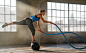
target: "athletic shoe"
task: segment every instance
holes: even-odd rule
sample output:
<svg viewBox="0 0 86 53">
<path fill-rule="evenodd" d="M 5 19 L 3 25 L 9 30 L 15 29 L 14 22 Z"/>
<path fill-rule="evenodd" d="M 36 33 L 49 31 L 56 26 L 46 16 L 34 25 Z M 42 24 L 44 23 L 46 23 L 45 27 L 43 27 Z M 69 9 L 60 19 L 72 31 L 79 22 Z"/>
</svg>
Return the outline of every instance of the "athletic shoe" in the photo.
<svg viewBox="0 0 86 53">
<path fill-rule="evenodd" d="M 7 26 L 7 24 L 6 22 L 3 26 L 2 24 L 2 28 L 3 28 Z"/>
</svg>

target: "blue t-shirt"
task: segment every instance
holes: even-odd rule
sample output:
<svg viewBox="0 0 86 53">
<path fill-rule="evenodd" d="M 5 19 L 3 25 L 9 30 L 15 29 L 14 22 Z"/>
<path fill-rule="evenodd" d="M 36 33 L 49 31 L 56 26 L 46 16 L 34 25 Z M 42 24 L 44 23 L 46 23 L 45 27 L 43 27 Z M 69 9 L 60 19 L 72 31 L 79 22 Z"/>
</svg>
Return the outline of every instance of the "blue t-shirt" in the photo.
<svg viewBox="0 0 86 53">
<path fill-rule="evenodd" d="M 41 20 L 39 19 L 41 18 L 37 18 L 36 15 L 29 17 L 33 19 L 33 22 Z"/>
</svg>

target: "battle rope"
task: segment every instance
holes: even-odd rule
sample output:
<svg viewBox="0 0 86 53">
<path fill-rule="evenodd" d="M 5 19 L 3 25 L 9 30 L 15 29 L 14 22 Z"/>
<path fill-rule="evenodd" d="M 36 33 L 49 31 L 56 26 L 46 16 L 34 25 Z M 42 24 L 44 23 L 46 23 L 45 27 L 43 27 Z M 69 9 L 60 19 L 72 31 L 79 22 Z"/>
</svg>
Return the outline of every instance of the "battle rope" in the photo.
<svg viewBox="0 0 86 53">
<path fill-rule="evenodd" d="M 61 30 L 56 24 L 52 23 L 54 25 L 59 29 L 61 33 L 49 34 L 42 32 L 44 31 L 38 30 L 39 31 L 44 34 L 49 35 L 58 35 L 62 34 L 64 37 L 67 43 L 72 47 L 76 49 L 86 49 L 86 47 L 81 48 L 77 48 L 70 44 L 64 34 L 69 33 L 71 33 L 77 35 L 86 45 L 86 42 L 77 34 L 73 32 L 62 32 Z"/>
</svg>

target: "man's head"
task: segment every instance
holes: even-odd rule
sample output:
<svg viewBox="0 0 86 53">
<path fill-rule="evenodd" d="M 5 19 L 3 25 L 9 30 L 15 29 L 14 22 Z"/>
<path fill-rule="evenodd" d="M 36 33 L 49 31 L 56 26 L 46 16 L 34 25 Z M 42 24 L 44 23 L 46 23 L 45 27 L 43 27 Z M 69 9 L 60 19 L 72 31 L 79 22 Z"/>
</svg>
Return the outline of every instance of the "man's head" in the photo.
<svg viewBox="0 0 86 53">
<path fill-rule="evenodd" d="M 43 16 L 45 15 L 46 11 L 43 9 L 41 9 L 40 12 Z"/>
</svg>

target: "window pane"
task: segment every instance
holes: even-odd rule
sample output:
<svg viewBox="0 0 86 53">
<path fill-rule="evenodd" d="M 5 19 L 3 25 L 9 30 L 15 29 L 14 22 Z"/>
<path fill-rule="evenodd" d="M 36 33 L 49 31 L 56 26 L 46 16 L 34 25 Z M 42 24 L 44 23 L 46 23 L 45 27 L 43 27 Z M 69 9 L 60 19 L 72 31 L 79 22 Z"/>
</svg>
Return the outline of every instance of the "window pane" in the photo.
<svg viewBox="0 0 86 53">
<path fill-rule="evenodd" d="M 76 10 L 76 4 L 73 4 L 73 10 Z"/>
<path fill-rule="evenodd" d="M 85 14 L 84 16 L 84 12 L 81 12 L 81 18 L 84 18 Z"/>
<path fill-rule="evenodd" d="M 16 7 L 11 7 L 11 14 L 16 14 Z"/>
<path fill-rule="evenodd" d="M 68 10 L 68 4 L 65 4 L 65 10 Z"/>
<path fill-rule="evenodd" d="M 84 5 L 81 5 L 81 11 L 84 11 Z"/>
<path fill-rule="evenodd" d="M 85 13 L 85 20 L 86 18 L 86 11 Z"/>
<path fill-rule="evenodd" d="M 55 23 L 56 21 L 56 17 L 52 17 L 52 22 Z"/>
<path fill-rule="evenodd" d="M 77 20 L 73 18 L 69 18 L 69 24 L 76 24 L 76 22 Z"/>
<path fill-rule="evenodd" d="M 48 31 L 51 31 L 51 24 L 48 24 Z"/>
<path fill-rule="evenodd" d="M 51 16 L 51 10 L 48 10 L 48 14 L 46 15 Z"/>
<path fill-rule="evenodd" d="M 0 22 L 4 22 L 4 15 L 0 15 Z"/>
<path fill-rule="evenodd" d="M 62 23 L 60 23 L 60 18 L 57 18 L 56 22 L 55 22 L 57 25 Z"/>
<path fill-rule="evenodd" d="M 50 9 L 51 9 L 51 2 L 47 2 L 47 8 Z"/>
<path fill-rule="evenodd" d="M 16 32 L 16 25 L 11 25 L 12 32 Z"/>
<path fill-rule="evenodd" d="M 69 24 L 74 24 L 74 18 L 69 18 Z"/>
<path fill-rule="evenodd" d="M 52 20 L 51 17 L 48 17 L 48 21 L 51 21 Z"/>
<path fill-rule="evenodd" d="M 57 11 L 57 17 L 60 17 L 60 11 Z"/>
<path fill-rule="evenodd" d="M 57 27 L 54 25 L 52 25 L 52 31 L 56 31 Z"/>
<path fill-rule="evenodd" d="M 51 31 L 51 24 L 48 24 L 48 31 Z M 48 21 L 51 21 L 51 17 L 48 17 Z"/>
<path fill-rule="evenodd" d="M 52 31 L 56 31 L 56 26 L 54 25 L 52 25 Z M 52 22 L 55 23 L 56 21 L 56 17 L 52 17 Z"/>
<path fill-rule="evenodd" d="M 12 23 L 14 21 L 16 21 L 16 15 L 11 15 L 11 19 Z"/>
<path fill-rule="evenodd" d="M 86 4 L 85 6 L 85 12 L 86 10 Z"/>
<path fill-rule="evenodd" d="M 73 24 L 77 24 L 77 18 L 75 16 L 73 23 Z"/>
<path fill-rule="evenodd" d="M 64 17 L 64 11 L 61 11 L 61 17 Z"/>
<path fill-rule="evenodd" d="M 5 14 L 10 14 L 10 6 L 5 6 Z"/>
<path fill-rule="evenodd" d="M 5 5 L 10 6 L 10 0 L 5 0 Z"/>
<path fill-rule="evenodd" d="M 61 3 L 61 10 L 64 10 L 64 3 Z"/>
<path fill-rule="evenodd" d="M 77 18 L 77 24 L 80 24 L 80 18 Z"/>
<path fill-rule="evenodd" d="M 65 31 L 68 31 L 68 25 L 65 25 L 65 29 L 64 27 Z"/>
<path fill-rule="evenodd" d="M 86 30 L 86 24 L 85 26 L 85 32 Z"/>
<path fill-rule="evenodd" d="M 10 30 L 10 25 L 6 27 L 6 31 L 9 32 Z"/>
<path fill-rule="evenodd" d="M 68 18 L 65 18 L 65 24 L 68 24 Z"/>
<path fill-rule="evenodd" d="M 4 14 L 4 6 L 0 6 L 0 14 Z"/>
<path fill-rule="evenodd" d="M 80 17 L 80 12 L 77 12 L 77 17 Z"/>
<path fill-rule="evenodd" d="M 56 10 L 52 10 L 52 16 L 56 16 Z"/>
<path fill-rule="evenodd" d="M 52 9 L 55 9 L 55 3 L 52 2 Z"/>
<path fill-rule="evenodd" d="M 73 11 L 73 15 L 71 16 L 76 17 L 76 11 Z"/>
<path fill-rule="evenodd" d="M 85 24 L 86 22 L 86 11 L 85 13 Z"/>
<path fill-rule="evenodd" d="M 4 0 L 0 0 L 0 5 L 4 5 Z"/>
<path fill-rule="evenodd" d="M 60 24 L 63 24 L 63 19 L 61 17 Z"/>
<path fill-rule="evenodd" d="M 74 27 L 74 31 L 78 31 L 77 30 L 76 28 L 77 28 L 75 24 Z"/>
<path fill-rule="evenodd" d="M 86 17 L 85 19 L 85 26 L 86 24 Z"/>
<path fill-rule="evenodd" d="M 85 25 L 83 24 L 85 24 L 84 19 L 85 18 L 81 18 L 81 24 Z"/>
<path fill-rule="evenodd" d="M 61 24 L 64 24 L 64 18 L 61 18 Z"/>
<path fill-rule="evenodd" d="M 73 31 L 73 25 L 69 25 L 69 31 Z"/>
<path fill-rule="evenodd" d="M 5 19 L 6 17 L 5 22 L 7 22 L 9 23 L 10 21 L 10 15 L 5 15 Z"/>
<path fill-rule="evenodd" d="M 11 6 L 16 6 L 16 0 L 11 0 Z"/>
<path fill-rule="evenodd" d="M 2 26 L 4 23 L 0 23 L 0 32 L 3 32 L 4 31 L 4 27 L 3 29 Z"/>
<path fill-rule="evenodd" d="M 84 24 L 84 19 L 85 18 L 81 19 L 81 24 L 85 25 Z"/>
<path fill-rule="evenodd" d="M 72 4 L 69 4 L 69 10 L 72 10 L 73 6 L 72 8 Z"/>
<path fill-rule="evenodd" d="M 59 9 L 60 11 L 60 3 L 56 3 L 56 9 Z"/>
<path fill-rule="evenodd" d="M 80 11 L 80 5 L 77 5 L 77 11 Z"/>
<path fill-rule="evenodd" d="M 73 11 L 69 11 L 69 17 L 72 18 L 74 17 Z"/>
<path fill-rule="evenodd" d="M 77 31 L 80 31 L 80 25 L 77 25 Z"/>
<path fill-rule="evenodd" d="M 65 17 L 68 17 L 68 11 L 65 11 Z"/>
</svg>

